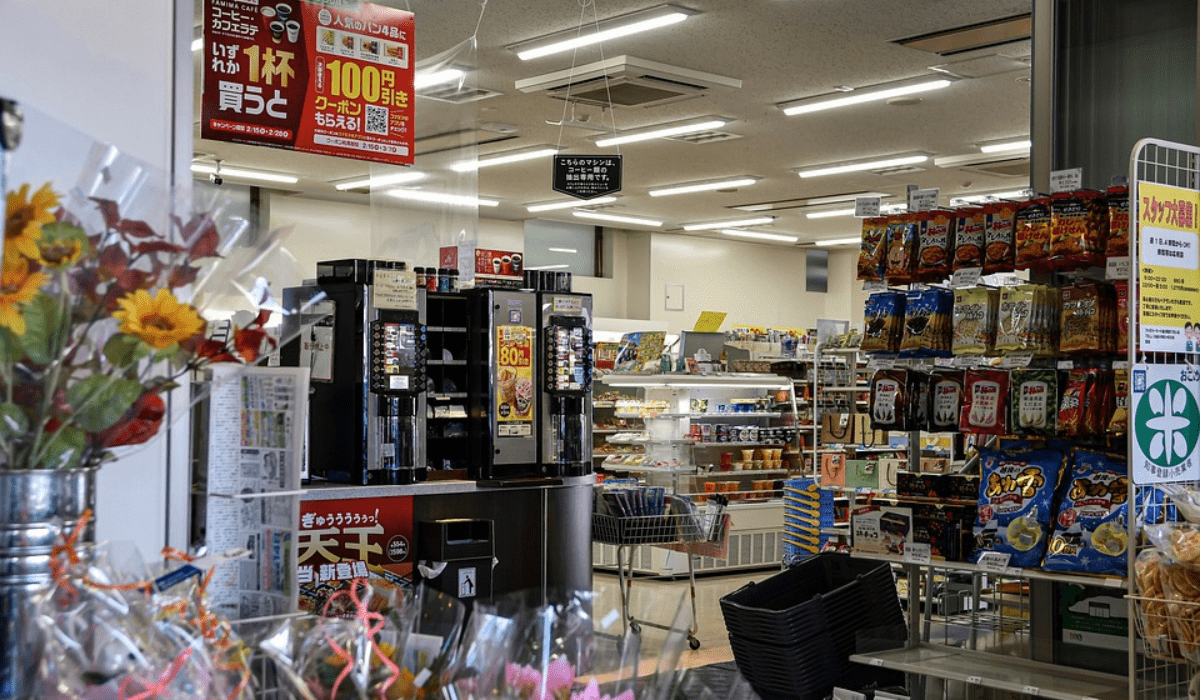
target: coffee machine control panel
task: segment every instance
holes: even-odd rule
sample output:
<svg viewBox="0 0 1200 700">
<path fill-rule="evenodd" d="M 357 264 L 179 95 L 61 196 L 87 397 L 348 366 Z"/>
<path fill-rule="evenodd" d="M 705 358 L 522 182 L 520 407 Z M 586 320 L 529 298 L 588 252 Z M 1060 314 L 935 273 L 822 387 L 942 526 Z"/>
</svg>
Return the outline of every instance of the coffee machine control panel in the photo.
<svg viewBox="0 0 1200 700">
<path fill-rule="evenodd" d="M 370 323 L 370 388 L 373 393 L 402 395 L 419 393 L 425 390 L 426 360 L 427 350 L 425 325 L 418 323 L 382 318 Z"/>
<path fill-rule="evenodd" d="M 554 318 L 550 326 L 545 329 L 546 346 L 545 379 L 545 388 L 548 393 L 557 394 L 585 394 L 591 390 L 593 370 L 591 332 L 586 326 L 583 318 Z"/>
</svg>

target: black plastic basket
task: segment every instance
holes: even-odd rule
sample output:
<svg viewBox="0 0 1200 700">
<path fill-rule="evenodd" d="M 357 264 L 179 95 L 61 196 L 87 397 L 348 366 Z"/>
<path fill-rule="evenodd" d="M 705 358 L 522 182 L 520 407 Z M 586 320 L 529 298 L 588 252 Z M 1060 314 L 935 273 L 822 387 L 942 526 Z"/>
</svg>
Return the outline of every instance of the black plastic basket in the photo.
<svg viewBox="0 0 1200 700">
<path fill-rule="evenodd" d="M 830 695 L 834 686 L 855 690 L 873 686 L 902 685 L 905 680 L 902 673 L 854 664 L 838 664 L 820 650 L 829 648 L 816 639 L 803 649 L 775 647 L 730 636 L 730 642 L 739 671 L 759 696 L 764 700 L 822 700 Z"/>
</svg>

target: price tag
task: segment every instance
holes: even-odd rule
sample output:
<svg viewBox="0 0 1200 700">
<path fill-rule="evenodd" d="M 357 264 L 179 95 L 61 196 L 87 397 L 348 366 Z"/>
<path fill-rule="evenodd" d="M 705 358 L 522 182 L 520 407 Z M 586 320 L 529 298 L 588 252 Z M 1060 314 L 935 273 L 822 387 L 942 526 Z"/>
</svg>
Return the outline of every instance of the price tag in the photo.
<svg viewBox="0 0 1200 700">
<path fill-rule="evenodd" d="M 1009 354 L 1002 359 L 1000 367 L 1007 369 L 1028 367 L 1033 358 L 1033 351 L 1022 351 Z"/>
<path fill-rule="evenodd" d="M 1040 688 L 1035 686 L 1027 686 L 1029 685 L 1023 687 L 1022 693 L 1028 695 L 1032 696 L 1036 696 L 1040 695 Z"/>
<path fill-rule="evenodd" d="M 970 368 L 979 366 L 983 358 L 976 356 L 955 356 L 952 361 L 952 366 L 959 368 Z"/>
<path fill-rule="evenodd" d="M 939 367 L 946 368 L 953 367 L 953 358 L 934 358 L 934 366 Z"/>
<path fill-rule="evenodd" d="M 1057 369 L 1064 370 L 1069 370 L 1074 369 L 1074 364 L 1072 360 L 1059 360 L 1057 363 Z"/>
<path fill-rule="evenodd" d="M 1007 569 L 1011 554 L 998 552 L 984 552 L 980 557 L 977 564 L 980 570 L 992 573 L 1002 573 Z"/>
<path fill-rule="evenodd" d="M 868 363 L 867 367 L 869 370 L 892 369 L 896 366 L 896 359 L 889 357 L 873 357 Z"/>
<path fill-rule="evenodd" d="M 982 680 L 980 676 L 969 676 L 965 679 L 967 684 L 978 685 L 982 685 Z"/>
<path fill-rule="evenodd" d="M 877 280 L 869 280 L 863 282 L 863 291 L 869 293 L 887 291 L 888 287 L 885 281 Z"/>
<path fill-rule="evenodd" d="M 1114 360 L 1111 367 L 1115 370 L 1129 370 L 1129 360 Z"/>
<path fill-rule="evenodd" d="M 881 197 L 857 197 L 855 200 L 855 217 L 862 218 L 880 217 Z"/>
<path fill-rule="evenodd" d="M 977 267 L 972 268 L 965 268 L 957 270 L 953 273 L 951 281 L 951 287 L 956 288 L 973 287 L 978 285 L 982 270 Z"/>
<path fill-rule="evenodd" d="M 1082 168 L 1071 169 L 1052 171 L 1050 175 L 1050 185 L 1052 193 L 1064 192 L 1068 192 L 1082 189 Z"/>
<path fill-rule="evenodd" d="M 930 564 L 932 560 L 931 551 L 931 545 L 927 543 L 907 543 L 904 548 L 903 561 L 906 563 L 925 565 Z"/>
<path fill-rule="evenodd" d="M 870 665 L 874 667 L 883 667 L 884 663 L 883 659 L 877 658 L 871 659 Z"/>
<path fill-rule="evenodd" d="M 1105 280 L 1126 280 L 1130 279 L 1131 259 L 1129 256 L 1108 258 L 1106 263 Z"/>
<path fill-rule="evenodd" d="M 909 192 L 909 208 L 910 212 L 916 212 L 932 210 L 937 206 L 937 202 L 940 192 L 939 188 L 930 188 L 932 189 L 916 190 Z"/>
</svg>

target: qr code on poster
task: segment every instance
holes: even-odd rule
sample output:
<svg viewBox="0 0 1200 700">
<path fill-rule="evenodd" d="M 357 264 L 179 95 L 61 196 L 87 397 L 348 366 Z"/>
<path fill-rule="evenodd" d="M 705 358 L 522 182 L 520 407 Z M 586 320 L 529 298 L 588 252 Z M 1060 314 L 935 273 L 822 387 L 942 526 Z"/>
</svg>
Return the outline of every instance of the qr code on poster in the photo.
<svg viewBox="0 0 1200 700">
<path fill-rule="evenodd" d="M 389 132 L 388 129 L 389 111 L 387 107 L 370 105 L 366 105 L 365 130 L 367 133 L 386 136 Z"/>
</svg>

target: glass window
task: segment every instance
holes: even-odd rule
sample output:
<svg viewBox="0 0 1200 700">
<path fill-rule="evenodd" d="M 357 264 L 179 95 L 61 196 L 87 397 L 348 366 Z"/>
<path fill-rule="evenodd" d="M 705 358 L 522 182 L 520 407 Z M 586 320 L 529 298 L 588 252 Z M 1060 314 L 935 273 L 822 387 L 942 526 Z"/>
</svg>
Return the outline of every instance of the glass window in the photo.
<svg viewBox="0 0 1200 700">
<path fill-rule="evenodd" d="M 596 230 L 594 226 L 543 220 L 526 220 L 525 225 L 525 269 L 554 269 L 572 273 L 577 276 L 596 276 L 595 262 L 596 250 Z"/>
</svg>

